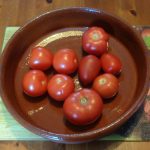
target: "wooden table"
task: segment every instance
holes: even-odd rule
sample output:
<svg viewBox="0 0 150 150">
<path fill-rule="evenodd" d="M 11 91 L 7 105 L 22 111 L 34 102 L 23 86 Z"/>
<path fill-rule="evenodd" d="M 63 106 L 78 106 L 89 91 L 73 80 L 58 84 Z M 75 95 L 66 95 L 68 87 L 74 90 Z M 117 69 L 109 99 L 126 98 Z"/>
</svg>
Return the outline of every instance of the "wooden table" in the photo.
<svg viewBox="0 0 150 150">
<path fill-rule="evenodd" d="M 131 24 L 132 25 L 150 25 L 150 1 L 148 0 L 53 0 L 53 1 L 49 3 L 46 0 L 0 0 L 0 47 L 1 49 L 4 33 L 6 26 L 20 26 L 36 16 L 37 16 L 45 12 L 60 8 L 69 7 L 74 7 L 79 6 L 84 7 L 91 7 L 105 10 L 116 15 L 120 17 Z M 23 150 L 29 150 L 34 149 L 38 150 L 45 149 L 43 150 L 56 149 L 74 150 L 87 149 L 93 149 L 91 150 L 97 149 L 126 150 L 130 149 L 131 150 L 137 150 L 139 149 L 148 150 L 150 146 L 150 142 L 102 142 L 96 141 L 89 143 L 77 145 L 70 145 L 58 144 L 50 142 L 19 142 L 15 141 L 13 142 L 1 142 L 0 145 L 0 150 L 15 150 L 13 149 L 18 150 L 16 149 Z"/>
</svg>

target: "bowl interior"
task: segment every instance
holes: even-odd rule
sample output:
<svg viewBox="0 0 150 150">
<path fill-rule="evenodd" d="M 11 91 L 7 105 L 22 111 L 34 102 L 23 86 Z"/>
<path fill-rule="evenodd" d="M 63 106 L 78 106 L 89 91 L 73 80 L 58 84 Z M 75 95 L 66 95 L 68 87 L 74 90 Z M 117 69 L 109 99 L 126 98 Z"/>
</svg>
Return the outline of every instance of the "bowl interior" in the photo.
<svg viewBox="0 0 150 150">
<path fill-rule="evenodd" d="M 1 86 L 2 96 L 6 105 L 11 112 L 17 116 L 17 120 L 27 127 L 39 134 L 46 137 L 51 136 L 61 137 L 60 141 L 81 141 L 90 140 L 90 138 L 95 138 L 99 136 L 107 134 L 110 132 L 109 127 L 113 130 L 121 124 L 135 111 L 138 106 L 137 102 L 141 103 L 138 98 L 142 95 L 147 74 L 147 65 L 143 44 L 131 28 L 116 18 L 113 17 L 108 14 L 101 11 L 96 11 L 88 9 L 66 9 L 66 10 L 51 12 L 53 13 L 48 13 L 34 20 L 27 25 L 26 25 L 17 32 L 5 49 L 3 56 L 1 67 Z M 123 69 L 121 75 L 119 76 L 120 86 L 118 95 L 112 99 L 104 101 L 104 108 L 102 117 L 93 124 L 85 127 L 77 127 L 72 125 L 65 120 L 62 108 L 63 103 L 56 102 L 49 97 L 48 94 L 37 98 L 32 98 L 24 94 L 21 85 L 24 73 L 29 70 L 28 61 L 30 54 L 32 48 L 38 45 L 49 48 L 54 54 L 58 49 L 65 48 L 69 48 L 74 49 L 77 54 L 79 59 L 83 56 L 81 38 L 84 31 L 90 26 L 101 26 L 110 34 L 109 49 L 110 53 L 117 55 L 121 60 L 123 64 Z M 78 80 L 76 74 L 71 75 L 74 79 L 76 87 L 78 88 Z M 45 72 L 49 77 L 54 73 L 53 68 Z M 88 134 L 84 136 L 83 132 Z M 77 136 L 72 136 L 74 134 Z M 132 113 L 127 114 L 128 112 Z"/>
</svg>

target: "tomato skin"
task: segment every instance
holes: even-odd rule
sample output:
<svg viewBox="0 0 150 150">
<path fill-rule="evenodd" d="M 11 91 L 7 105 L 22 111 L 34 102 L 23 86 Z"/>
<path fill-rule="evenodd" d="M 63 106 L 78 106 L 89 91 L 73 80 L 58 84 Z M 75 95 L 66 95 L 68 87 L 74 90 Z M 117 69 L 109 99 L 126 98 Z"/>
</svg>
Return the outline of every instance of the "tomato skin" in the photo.
<svg viewBox="0 0 150 150">
<path fill-rule="evenodd" d="M 87 85 L 91 83 L 99 73 L 101 66 L 100 60 L 95 56 L 93 55 L 88 55 L 84 57 L 83 57 L 80 62 L 79 67 L 78 73 L 80 81 L 85 85 Z"/>
<path fill-rule="evenodd" d="M 93 85 L 93 89 L 99 93 L 102 98 L 110 98 L 116 95 L 119 89 L 119 82 L 117 78 L 114 75 L 106 73 L 101 75 L 100 75 L 94 80 Z"/>
<path fill-rule="evenodd" d="M 120 59 L 116 56 L 112 54 L 108 53 L 104 54 L 103 54 L 100 59 L 101 60 L 101 64 L 104 71 L 104 72 L 109 73 L 116 75 L 120 73 L 122 69 L 122 64 Z"/>
<path fill-rule="evenodd" d="M 47 49 L 43 47 L 39 46 L 34 48 L 33 47 L 29 61 L 29 67 L 33 69 L 41 70 L 45 70 L 49 69 L 52 65 L 53 56 L 51 52 Z"/>
<path fill-rule="evenodd" d="M 46 75 L 41 71 L 39 70 L 31 70 L 25 74 L 23 78 L 22 85 L 24 92 L 28 95 L 34 97 L 40 96 L 44 94 L 45 92 L 46 94 L 47 88 L 47 79 Z"/>
<path fill-rule="evenodd" d="M 98 94 L 98 93 L 93 90 L 87 89 L 81 89 L 81 90 L 70 95 L 65 101 L 63 107 L 64 114 L 67 120 L 73 124 L 76 125 L 86 125 L 90 124 L 94 122 L 99 118 L 102 113 L 103 107 L 103 103 L 101 98 Z"/>
<path fill-rule="evenodd" d="M 88 52 L 87 53 L 99 56 L 108 51 L 108 44 L 109 36 L 102 28 L 98 27 L 92 27 L 90 28 L 86 31 L 84 33 L 82 37 L 82 43 L 84 51 Z"/>
<path fill-rule="evenodd" d="M 78 66 L 78 61 L 77 57 L 75 53 L 72 49 L 62 49 L 58 50 L 54 56 L 53 62 L 53 66 L 55 70 L 59 73 L 64 74 L 70 74 L 76 71 L 76 70 Z"/>
<path fill-rule="evenodd" d="M 66 75 L 61 74 L 57 74 L 53 76 L 52 77 L 49 81 L 48 84 L 48 92 L 49 94 L 54 100 L 59 101 L 64 101 L 70 94 L 74 92 L 74 87 L 75 89 L 74 83 L 72 78 Z"/>
</svg>

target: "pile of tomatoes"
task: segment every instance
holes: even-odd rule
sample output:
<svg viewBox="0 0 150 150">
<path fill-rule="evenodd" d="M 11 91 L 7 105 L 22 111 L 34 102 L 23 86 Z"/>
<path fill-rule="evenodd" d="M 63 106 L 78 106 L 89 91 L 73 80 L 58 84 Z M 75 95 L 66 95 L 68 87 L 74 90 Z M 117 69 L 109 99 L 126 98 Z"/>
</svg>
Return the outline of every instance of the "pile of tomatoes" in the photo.
<svg viewBox="0 0 150 150">
<path fill-rule="evenodd" d="M 64 101 L 63 108 L 66 119 L 70 122 L 75 125 L 86 125 L 92 123 L 98 119 L 101 115 L 103 108 L 103 100 L 114 97 L 118 92 L 119 86 L 119 82 L 116 76 L 120 73 L 122 68 L 122 64 L 119 58 L 112 54 L 108 53 L 109 41 L 109 35 L 102 28 L 98 27 L 92 27 L 85 31 L 82 37 L 82 49 L 88 54 L 79 61 L 76 54 L 74 50 L 66 48 L 58 50 L 53 56 L 52 52 L 50 50 L 43 47 L 37 47 L 33 48 L 29 62 L 29 67 L 32 69 L 24 75 L 22 84 L 24 92 L 28 95 L 34 97 L 40 96 L 44 94 L 48 91 L 49 96 L 53 99 L 57 101 Z M 83 88 L 79 90 L 75 91 L 74 81 L 70 75 L 77 72 L 79 80 Z M 44 71 L 52 67 L 57 73 L 51 76 L 49 80 Z"/>
</svg>

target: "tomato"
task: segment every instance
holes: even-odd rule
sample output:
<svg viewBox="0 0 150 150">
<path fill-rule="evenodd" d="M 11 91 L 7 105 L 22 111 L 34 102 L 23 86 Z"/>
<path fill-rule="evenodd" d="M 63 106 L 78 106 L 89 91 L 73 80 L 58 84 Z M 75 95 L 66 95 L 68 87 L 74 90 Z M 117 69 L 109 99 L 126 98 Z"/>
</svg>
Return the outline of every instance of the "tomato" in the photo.
<svg viewBox="0 0 150 150">
<path fill-rule="evenodd" d="M 77 57 L 74 51 L 70 49 L 62 49 L 58 51 L 57 51 L 55 55 L 54 54 L 53 65 L 54 69 L 59 73 L 64 74 L 70 74 L 76 71 L 76 70 L 78 66 L 78 62 Z"/>
<path fill-rule="evenodd" d="M 62 101 L 66 99 L 72 92 L 73 94 L 74 88 L 75 88 L 74 83 L 72 78 L 66 75 L 58 74 L 55 75 L 49 80 L 48 85 L 48 92 L 50 96 L 54 99 L 58 101 Z"/>
<path fill-rule="evenodd" d="M 116 56 L 112 54 L 108 53 L 104 54 L 103 54 L 100 60 L 101 60 L 101 64 L 103 69 L 106 73 L 110 73 L 115 75 L 120 73 L 122 69 L 122 64 L 120 59 Z"/>
<path fill-rule="evenodd" d="M 82 43 L 84 51 L 88 52 L 87 53 L 99 56 L 106 52 L 107 52 L 108 48 L 108 44 L 109 36 L 102 28 L 98 27 L 92 27 L 90 28 L 86 31 L 84 33 L 82 39 Z"/>
<path fill-rule="evenodd" d="M 83 89 L 70 95 L 65 101 L 63 107 L 64 114 L 66 118 L 70 122 L 75 125 L 87 125 L 94 122 L 95 121 L 99 118 L 102 112 L 103 107 L 103 103 L 101 97 L 93 90 L 87 89 Z"/>
<path fill-rule="evenodd" d="M 47 78 L 46 76 L 42 71 L 38 70 L 31 70 L 24 75 L 22 84 L 24 92 L 28 95 L 34 97 L 40 96 L 44 94 L 47 90 Z"/>
<path fill-rule="evenodd" d="M 100 61 L 96 56 L 92 55 L 88 55 L 84 57 L 83 57 L 80 62 L 79 67 L 79 72 L 78 70 L 79 78 L 84 85 L 90 84 L 95 78 L 99 73 L 101 66 Z"/>
<path fill-rule="evenodd" d="M 102 98 L 110 98 L 116 95 L 119 89 L 119 82 L 117 78 L 114 75 L 106 73 L 105 74 L 98 76 L 94 81 L 93 85 L 93 89 L 99 93 Z"/>
<path fill-rule="evenodd" d="M 29 61 L 29 67 L 33 69 L 44 70 L 46 70 L 52 66 L 52 62 L 53 56 L 51 52 L 49 52 L 51 51 L 43 47 L 38 46 L 38 47 L 33 48 L 32 53 L 31 51 L 31 55 Z"/>
</svg>

